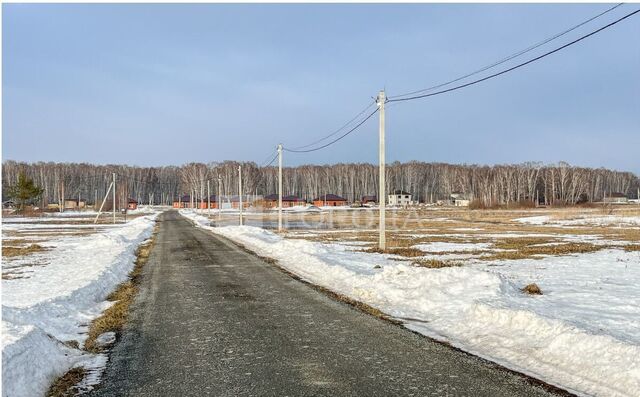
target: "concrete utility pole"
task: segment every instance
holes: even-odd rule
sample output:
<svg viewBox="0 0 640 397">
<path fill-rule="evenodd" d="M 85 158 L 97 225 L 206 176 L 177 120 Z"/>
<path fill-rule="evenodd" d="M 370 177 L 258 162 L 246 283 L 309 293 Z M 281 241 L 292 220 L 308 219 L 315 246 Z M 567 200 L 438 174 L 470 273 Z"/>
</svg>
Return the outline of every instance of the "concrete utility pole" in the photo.
<svg viewBox="0 0 640 397">
<path fill-rule="evenodd" d="M 62 182 L 61 191 L 61 198 L 62 204 L 60 208 L 60 212 L 64 212 L 65 200 L 64 182 Z"/>
<path fill-rule="evenodd" d="M 386 213 L 385 215 L 386 207 L 385 174 L 385 104 L 386 98 L 384 90 L 380 90 L 377 101 L 379 109 L 379 194 L 378 198 L 379 204 L 379 250 L 386 250 Z"/>
<path fill-rule="evenodd" d="M 278 231 L 282 231 L 282 217 L 283 195 L 282 166 L 282 144 L 278 144 L 279 169 L 278 174 L 278 227 Z"/>
<path fill-rule="evenodd" d="M 113 173 L 113 188 L 112 197 L 113 201 L 112 206 L 113 220 L 114 225 L 116 222 L 116 175 L 117 174 Z"/>
<path fill-rule="evenodd" d="M 243 212 L 242 191 L 242 179 L 241 166 L 238 167 L 239 177 L 239 225 L 242 226 L 243 224 L 243 216 L 242 212 Z"/>
<path fill-rule="evenodd" d="M 217 180 L 218 178 L 218 194 L 217 201 L 218 217 L 218 221 L 222 220 L 221 219 L 221 211 L 222 207 L 221 198 L 222 197 L 221 192 L 222 192 L 221 187 L 221 178 L 218 174 Z"/>
<path fill-rule="evenodd" d="M 210 216 L 211 203 L 210 198 L 211 198 L 210 193 L 210 182 L 211 181 L 207 180 L 207 203 L 208 201 L 207 214 L 209 218 Z"/>
<path fill-rule="evenodd" d="M 204 187 L 204 185 L 201 181 L 200 183 L 200 208 L 201 210 L 204 205 L 204 191 L 203 193 Z"/>
</svg>

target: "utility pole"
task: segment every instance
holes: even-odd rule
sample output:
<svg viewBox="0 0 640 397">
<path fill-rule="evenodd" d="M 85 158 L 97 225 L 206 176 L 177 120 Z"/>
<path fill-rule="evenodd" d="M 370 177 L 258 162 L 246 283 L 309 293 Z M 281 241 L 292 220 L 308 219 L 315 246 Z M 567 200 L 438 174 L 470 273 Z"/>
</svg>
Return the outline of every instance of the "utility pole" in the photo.
<svg viewBox="0 0 640 397">
<path fill-rule="evenodd" d="M 278 149 L 277 147 L 278 153 L 279 162 L 278 181 L 278 231 L 282 231 L 282 214 L 283 198 L 283 194 L 282 189 L 283 191 L 282 170 L 282 144 L 278 144 Z"/>
<path fill-rule="evenodd" d="M 221 198 L 222 197 L 221 192 L 221 178 L 218 174 L 217 180 L 218 178 L 218 194 L 217 201 L 218 217 L 218 221 L 222 220 L 221 219 L 221 211 L 222 207 Z"/>
<path fill-rule="evenodd" d="M 114 225 L 116 222 L 116 175 L 117 174 L 113 173 L 113 189 L 112 196 L 113 202 L 112 204 L 113 220 Z"/>
<path fill-rule="evenodd" d="M 242 226 L 243 224 L 242 212 L 243 212 L 242 191 L 242 179 L 241 166 L 238 167 L 239 177 L 239 181 L 238 179 L 239 184 L 238 189 L 239 187 L 239 225 Z"/>
<path fill-rule="evenodd" d="M 99 209 L 95 219 L 94 220 L 94 224 L 97 223 L 99 217 L 101 213 L 103 207 L 107 199 L 111 189 L 113 186 L 113 182 L 111 182 L 106 192 L 105 196 Z"/>
<path fill-rule="evenodd" d="M 211 199 L 210 192 L 210 182 L 211 181 L 207 180 L 207 204 L 208 202 L 207 213 L 208 217 L 210 217 L 211 202 L 210 199 Z"/>
<path fill-rule="evenodd" d="M 385 215 L 386 207 L 385 176 L 385 104 L 386 98 L 384 90 L 381 90 L 378 95 L 379 119 L 379 194 L 378 198 L 379 204 L 379 250 L 386 250 L 386 213 Z"/>
<path fill-rule="evenodd" d="M 65 200 L 64 183 L 65 182 L 62 182 L 61 189 L 61 198 L 62 204 L 60 208 L 60 212 L 64 212 Z"/>
</svg>

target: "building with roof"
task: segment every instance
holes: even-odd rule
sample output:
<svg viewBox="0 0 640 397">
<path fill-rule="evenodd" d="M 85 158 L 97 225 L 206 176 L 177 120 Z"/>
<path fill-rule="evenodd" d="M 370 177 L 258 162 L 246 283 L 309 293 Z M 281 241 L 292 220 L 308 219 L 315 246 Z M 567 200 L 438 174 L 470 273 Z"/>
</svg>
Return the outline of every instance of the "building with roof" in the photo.
<svg viewBox="0 0 640 397">
<path fill-rule="evenodd" d="M 369 195 L 367 196 L 363 196 L 361 199 L 361 204 L 364 205 L 373 205 L 377 204 L 377 196 L 373 195 Z"/>
<path fill-rule="evenodd" d="M 138 201 L 132 198 L 130 198 L 128 199 L 127 208 L 129 210 L 136 210 L 138 207 Z"/>
<path fill-rule="evenodd" d="M 313 200 L 313 205 L 318 207 L 325 206 L 329 206 L 333 207 L 338 206 L 345 206 L 348 204 L 346 199 L 340 196 L 333 194 L 326 194 Z"/>
<path fill-rule="evenodd" d="M 628 198 L 625 194 L 618 192 L 614 192 L 609 194 L 605 194 L 605 196 L 603 200 L 604 203 L 614 203 L 621 204 L 628 203 Z"/>
<path fill-rule="evenodd" d="M 282 204 L 283 208 L 287 208 L 299 206 L 306 206 L 306 200 L 303 199 L 294 195 L 286 195 L 288 196 L 283 196 L 282 200 Z M 263 202 L 265 208 L 278 208 L 279 198 L 278 194 L 271 194 L 264 197 Z"/>
<path fill-rule="evenodd" d="M 408 192 L 401 190 L 394 190 L 392 193 L 388 195 L 388 204 L 391 206 L 402 206 L 404 207 L 413 204 L 412 198 L 412 194 Z"/>
</svg>

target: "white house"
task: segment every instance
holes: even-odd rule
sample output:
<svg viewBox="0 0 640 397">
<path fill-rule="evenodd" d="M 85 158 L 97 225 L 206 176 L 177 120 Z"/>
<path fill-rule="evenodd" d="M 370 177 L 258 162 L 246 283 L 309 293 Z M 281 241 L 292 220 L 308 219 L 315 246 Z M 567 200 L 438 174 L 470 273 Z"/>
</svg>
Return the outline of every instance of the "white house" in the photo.
<svg viewBox="0 0 640 397">
<path fill-rule="evenodd" d="M 471 201 L 468 195 L 465 194 L 461 192 L 452 192 L 450 196 L 451 202 L 456 206 L 469 206 Z"/>
<path fill-rule="evenodd" d="M 412 197 L 411 193 L 406 192 L 401 190 L 395 190 L 393 193 L 388 195 L 388 204 L 391 206 L 407 206 L 413 204 Z"/>
<path fill-rule="evenodd" d="M 609 193 L 608 196 L 605 192 L 605 197 L 603 198 L 603 202 L 606 203 L 612 203 L 621 204 L 628 203 L 628 199 L 626 195 L 622 193 L 616 192 L 612 192 L 614 193 Z"/>
</svg>

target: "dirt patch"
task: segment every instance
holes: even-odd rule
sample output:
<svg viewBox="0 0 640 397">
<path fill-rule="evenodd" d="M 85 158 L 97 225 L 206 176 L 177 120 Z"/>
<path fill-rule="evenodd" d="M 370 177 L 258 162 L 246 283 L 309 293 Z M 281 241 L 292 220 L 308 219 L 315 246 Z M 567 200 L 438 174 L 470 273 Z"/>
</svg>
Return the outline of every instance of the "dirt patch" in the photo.
<svg viewBox="0 0 640 397">
<path fill-rule="evenodd" d="M 27 246 L 9 246 L 4 244 L 2 248 L 2 256 L 7 258 L 20 256 L 24 256 L 38 252 L 42 252 L 48 249 L 37 244 L 31 244 Z"/>
<path fill-rule="evenodd" d="M 522 292 L 531 295 L 543 295 L 542 291 L 538 285 L 534 283 L 532 283 L 527 285 L 521 289 Z"/>
<path fill-rule="evenodd" d="M 70 370 L 64 375 L 56 380 L 50 387 L 46 395 L 49 397 L 61 397 L 74 396 L 78 394 L 77 384 L 81 382 L 87 373 L 87 370 L 81 367 L 77 367 Z"/>
</svg>

